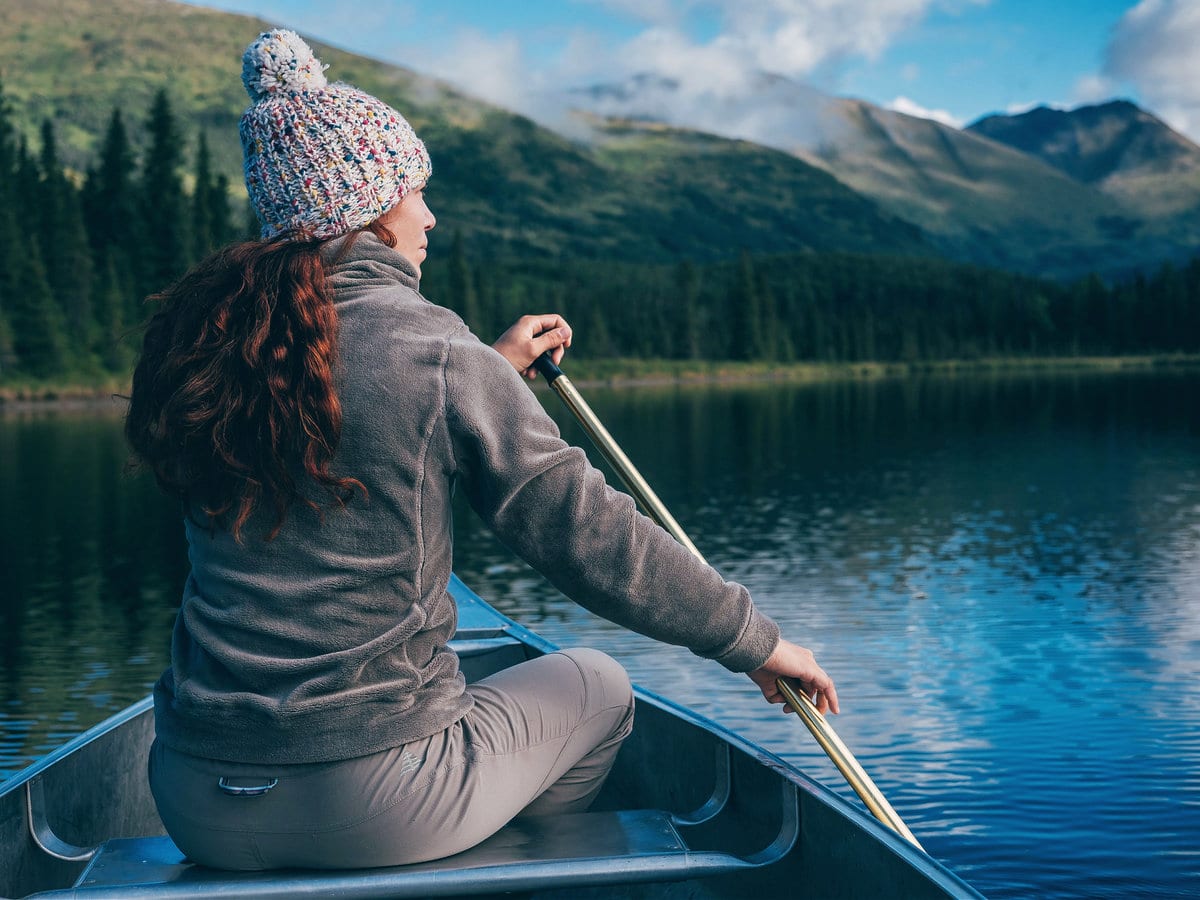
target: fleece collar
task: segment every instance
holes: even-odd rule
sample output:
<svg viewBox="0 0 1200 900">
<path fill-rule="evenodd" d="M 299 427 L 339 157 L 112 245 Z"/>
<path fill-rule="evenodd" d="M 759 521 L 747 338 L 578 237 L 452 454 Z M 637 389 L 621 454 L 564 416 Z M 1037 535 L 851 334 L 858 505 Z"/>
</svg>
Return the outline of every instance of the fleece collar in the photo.
<svg viewBox="0 0 1200 900">
<path fill-rule="evenodd" d="M 321 249 L 322 259 L 331 274 L 354 276 L 356 270 L 367 270 L 378 275 L 380 268 L 387 270 L 386 274 L 415 291 L 419 291 L 419 276 L 413 264 L 399 252 L 389 247 L 371 231 L 356 231 L 327 241 Z M 352 241 L 349 250 L 345 246 Z"/>
</svg>

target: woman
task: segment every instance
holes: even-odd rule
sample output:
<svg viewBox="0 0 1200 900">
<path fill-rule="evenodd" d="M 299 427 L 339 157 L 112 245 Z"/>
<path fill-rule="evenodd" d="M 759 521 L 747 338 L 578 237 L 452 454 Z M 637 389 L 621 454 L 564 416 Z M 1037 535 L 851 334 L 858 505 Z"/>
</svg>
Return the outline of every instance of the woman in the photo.
<svg viewBox="0 0 1200 900">
<path fill-rule="evenodd" d="M 515 816 L 583 810 L 596 795 L 632 722 L 632 695 L 626 674 L 611 658 L 589 649 L 550 654 L 466 687 L 448 645 L 457 614 L 446 589 L 451 570 L 451 492 L 457 486 L 496 534 L 567 595 L 603 616 L 751 675 L 769 701 L 780 702 L 775 677 L 795 677 L 822 709 L 838 710 L 834 686 L 808 651 L 780 639 L 776 625 L 756 610 L 744 588 L 725 582 L 634 509 L 631 499 L 609 488 L 581 451 L 567 446 L 519 376 L 548 348 L 559 360 L 572 334 L 560 316 L 525 316 L 491 348 L 477 340 L 454 313 L 424 300 L 417 288 L 433 219 L 422 194 L 432 168 L 425 148 L 399 113 L 349 85 L 327 83 L 309 48 L 291 31 L 263 33 L 245 52 L 242 76 L 253 102 L 240 123 L 248 191 L 262 224 L 263 240 L 225 248 L 159 295 L 135 375 L 126 431 L 138 455 L 184 506 L 191 567 L 172 641 L 172 664 L 155 687 L 156 740 L 150 758 L 150 782 L 163 822 L 181 849 L 196 862 L 233 869 L 396 865 L 452 855 L 482 840 Z"/>
</svg>

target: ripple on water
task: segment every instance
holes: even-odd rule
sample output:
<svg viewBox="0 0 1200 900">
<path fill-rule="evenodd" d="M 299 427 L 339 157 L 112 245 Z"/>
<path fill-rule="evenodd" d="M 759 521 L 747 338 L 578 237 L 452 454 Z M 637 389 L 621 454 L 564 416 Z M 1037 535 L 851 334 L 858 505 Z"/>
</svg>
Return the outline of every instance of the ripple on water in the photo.
<svg viewBox="0 0 1200 900">
<path fill-rule="evenodd" d="M 1200 387 L 1192 378 L 937 381 L 650 394 L 602 392 L 602 416 L 710 561 L 750 588 L 760 605 L 836 677 L 846 713 L 834 720 L 838 731 L 931 853 L 992 898 L 1200 896 L 1200 405 L 1177 402 Z M 162 668 L 185 557 L 163 535 L 178 536 L 176 511 L 151 499 L 148 485 L 79 484 L 86 472 L 119 471 L 125 455 L 115 421 L 108 436 L 43 433 L 19 454 L 24 470 L 0 469 L 0 495 L 19 498 L 24 485 L 49 484 L 46 522 L 74 522 L 72 532 L 35 533 L 25 521 L 0 535 L 0 547 L 19 549 L 19 605 L 0 607 L 6 692 L 0 700 L 0 775 L 145 693 Z M 621 658 L 635 680 L 763 744 L 857 804 L 800 723 L 761 702 L 744 678 L 629 634 L 568 604 L 481 528 L 465 509 L 455 517 L 457 565 L 466 582 L 506 612 L 562 645 L 592 644 Z M 730 422 L 769 422 L 771 441 L 730 434 Z M 645 427 L 690 416 L 688 430 Z"/>
</svg>

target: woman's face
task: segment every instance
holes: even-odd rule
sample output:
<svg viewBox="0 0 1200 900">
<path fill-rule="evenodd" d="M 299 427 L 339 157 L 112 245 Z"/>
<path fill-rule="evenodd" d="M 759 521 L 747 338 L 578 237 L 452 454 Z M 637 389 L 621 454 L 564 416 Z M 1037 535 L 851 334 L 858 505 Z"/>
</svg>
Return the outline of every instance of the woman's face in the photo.
<svg viewBox="0 0 1200 900">
<path fill-rule="evenodd" d="M 396 237 L 395 249 L 411 262 L 420 276 L 421 266 L 427 255 L 427 240 L 426 233 L 436 225 L 436 219 L 426 205 L 423 186 L 419 189 L 408 193 L 400 204 L 385 214 L 377 221 Z"/>
</svg>

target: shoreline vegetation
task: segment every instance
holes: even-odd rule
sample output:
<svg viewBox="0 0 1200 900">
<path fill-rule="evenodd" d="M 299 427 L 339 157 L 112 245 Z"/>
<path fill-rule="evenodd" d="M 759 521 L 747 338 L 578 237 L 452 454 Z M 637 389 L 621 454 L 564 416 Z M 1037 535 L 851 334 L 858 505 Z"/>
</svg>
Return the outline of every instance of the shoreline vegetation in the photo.
<svg viewBox="0 0 1200 900">
<path fill-rule="evenodd" d="M 568 360 L 563 372 L 579 387 L 623 388 L 657 386 L 740 384 L 762 382 L 807 383 L 921 377 L 1025 376 L 1040 375 L 1119 373 L 1200 369 L 1200 354 L 1175 353 L 1113 356 L 1002 357 L 913 361 L 779 362 L 720 360 L 681 360 L 626 358 Z M 0 413 L 38 410 L 123 411 L 130 386 L 127 380 L 110 379 L 98 384 L 59 379 L 40 380 L 22 379 L 0 384 Z M 538 390 L 547 389 L 541 378 L 532 386 Z"/>
</svg>

